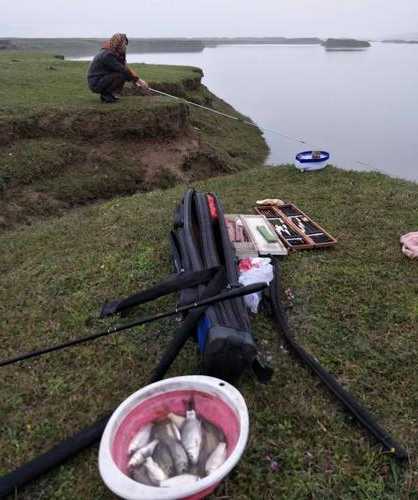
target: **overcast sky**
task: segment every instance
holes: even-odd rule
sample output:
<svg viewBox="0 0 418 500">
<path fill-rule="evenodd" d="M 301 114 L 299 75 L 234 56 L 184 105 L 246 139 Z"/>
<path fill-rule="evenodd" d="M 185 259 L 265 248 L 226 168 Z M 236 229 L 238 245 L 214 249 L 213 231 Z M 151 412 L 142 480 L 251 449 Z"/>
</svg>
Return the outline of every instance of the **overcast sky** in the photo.
<svg viewBox="0 0 418 500">
<path fill-rule="evenodd" d="M 123 0 L 116 2 L 100 0 L 0 0 L 0 36 L 50 36 L 106 37 L 115 32 L 126 32 L 132 37 L 156 37 L 179 36 L 191 37 L 208 36 L 337 36 L 382 37 L 399 34 L 418 32 L 418 0 Z"/>
</svg>

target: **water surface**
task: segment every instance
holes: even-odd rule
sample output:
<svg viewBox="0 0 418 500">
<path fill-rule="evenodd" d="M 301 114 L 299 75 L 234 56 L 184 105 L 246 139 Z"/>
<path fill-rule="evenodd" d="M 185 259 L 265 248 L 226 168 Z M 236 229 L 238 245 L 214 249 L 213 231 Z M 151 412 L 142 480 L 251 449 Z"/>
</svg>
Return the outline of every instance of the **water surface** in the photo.
<svg viewBox="0 0 418 500">
<path fill-rule="evenodd" d="M 308 149 L 324 149 L 330 151 L 332 163 L 342 168 L 361 170 L 377 169 L 390 175 L 418 181 L 418 45 L 396 45 L 376 43 L 370 49 L 359 51 L 326 51 L 321 46 L 275 45 L 239 45 L 208 48 L 199 53 L 129 54 L 129 62 L 191 65 L 201 67 L 205 73 L 204 82 L 214 93 L 254 120 L 257 124 L 308 141 L 309 147 L 269 132 L 265 136 L 271 150 L 269 163 L 293 163 L 296 153 Z"/>
</svg>

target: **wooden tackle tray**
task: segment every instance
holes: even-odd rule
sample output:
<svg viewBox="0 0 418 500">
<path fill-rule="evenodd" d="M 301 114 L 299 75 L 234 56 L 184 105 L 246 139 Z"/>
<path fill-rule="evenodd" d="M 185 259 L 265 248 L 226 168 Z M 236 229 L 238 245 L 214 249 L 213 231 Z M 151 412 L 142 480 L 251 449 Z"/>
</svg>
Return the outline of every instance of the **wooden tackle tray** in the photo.
<svg viewBox="0 0 418 500">
<path fill-rule="evenodd" d="M 262 205 L 254 207 L 257 213 L 266 217 L 286 246 L 295 250 L 300 250 L 333 246 L 337 243 L 337 239 L 335 238 L 317 223 L 295 205 L 292 203 L 288 203 L 279 206 L 275 205 Z M 290 237 L 286 232 L 277 230 L 276 225 L 280 226 L 284 224 L 291 233 Z M 303 243 L 293 244 L 291 238 L 297 234 L 303 241 Z"/>
</svg>

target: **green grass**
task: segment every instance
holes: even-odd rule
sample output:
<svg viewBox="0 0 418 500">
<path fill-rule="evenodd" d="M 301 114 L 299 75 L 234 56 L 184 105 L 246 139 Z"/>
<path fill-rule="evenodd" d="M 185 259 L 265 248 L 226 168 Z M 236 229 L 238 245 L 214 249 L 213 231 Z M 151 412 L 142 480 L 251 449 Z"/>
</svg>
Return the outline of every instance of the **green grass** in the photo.
<svg viewBox="0 0 418 500">
<path fill-rule="evenodd" d="M 291 325 L 301 343 L 348 388 L 411 453 L 410 464 L 397 465 L 333 401 L 318 381 L 284 349 L 268 318 L 261 316 L 254 321 L 254 332 L 261 350 L 271 356 L 276 375 L 270 385 L 260 386 L 249 374 L 238 384 L 250 409 L 251 438 L 241 463 L 212 498 L 253 499 L 412 499 L 418 497 L 418 389 L 417 354 L 418 285 L 416 263 L 405 258 L 399 250 L 399 236 L 417 228 L 418 186 L 374 173 L 354 173 L 331 168 L 312 174 L 302 174 L 290 167 L 250 170 L 236 175 L 198 182 L 197 187 L 219 193 L 228 211 L 251 213 L 255 199 L 277 197 L 295 202 L 340 240 L 334 249 L 296 253 L 283 260 L 283 287 L 290 288 L 295 298 L 287 301 Z M 104 299 L 123 296 L 153 283 L 170 271 L 168 236 L 174 208 L 186 186 L 137 195 L 71 211 L 65 216 L 0 235 L 0 303 L 2 358 L 83 335 L 102 326 L 96 315 Z M 174 326 L 169 320 L 2 370 L 0 417 L 0 472 L 5 473 L 95 420 L 144 384 L 168 342 Z M 15 496 L 20 499 L 113 498 L 103 485 L 97 472 L 97 449 L 90 449 Z M 190 342 L 171 370 L 169 376 L 192 373 L 199 364 L 195 346 Z M 142 308 L 142 313 L 164 309 L 174 302 L 172 297 Z"/>
<path fill-rule="evenodd" d="M 97 99 L 93 97 L 86 84 L 88 62 L 76 62 L 57 59 L 48 54 L 17 52 L 8 52 L 0 53 L 0 113 L 8 112 L 12 113 L 23 110 L 42 108 L 46 106 L 61 106 L 75 108 L 88 105 L 99 109 L 103 109 Z M 166 66 L 147 64 L 135 64 L 131 66 L 145 79 L 156 84 L 175 84 L 181 87 L 184 81 L 200 79 L 201 71 L 197 68 L 182 66 Z"/>
<path fill-rule="evenodd" d="M 7 228 L 65 211 L 70 207 L 120 195 L 162 187 L 167 188 L 178 182 L 190 182 L 196 179 L 250 168 L 263 162 L 268 152 L 267 146 L 258 129 L 215 116 L 209 120 L 206 112 L 164 97 L 141 97 L 137 95 L 125 95 L 117 105 L 105 106 L 87 89 L 86 76 L 88 63 L 64 61 L 45 54 L 14 52 L 3 52 L 0 56 L 0 227 Z M 235 110 L 212 94 L 201 84 L 201 70 L 192 67 L 144 65 L 133 65 L 141 76 L 157 88 L 239 116 Z M 159 152 L 160 160 L 156 159 L 155 151 Z"/>
</svg>

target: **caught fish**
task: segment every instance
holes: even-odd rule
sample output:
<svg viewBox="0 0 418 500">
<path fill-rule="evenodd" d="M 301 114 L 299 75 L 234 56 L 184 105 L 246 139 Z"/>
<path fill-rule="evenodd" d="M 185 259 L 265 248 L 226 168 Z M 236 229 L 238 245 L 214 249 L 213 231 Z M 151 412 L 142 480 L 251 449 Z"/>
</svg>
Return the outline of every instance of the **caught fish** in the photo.
<svg viewBox="0 0 418 500">
<path fill-rule="evenodd" d="M 154 485 L 149 478 L 147 471 L 144 465 L 140 466 L 133 469 L 132 469 L 130 473 L 130 477 L 137 482 L 139 482 L 148 486 L 152 486 Z"/>
<path fill-rule="evenodd" d="M 195 465 L 198 463 L 199 456 L 202 444 L 202 428 L 201 421 L 197 418 L 196 413 L 193 409 L 186 412 L 186 419 L 183 425 L 181 432 L 181 437 L 182 443 L 189 457 L 192 464 Z"/>
<path fill-rule="evenodd" d="M 206 463 L 205 467 L 207 474 L 210 474 L 220 467 L 225 462 L 227 454 L 226 442 L 221 442 L 209 457 Z"/>
<path fill-rule="evenodd" d="M 136 434 L 132 440 L 129 445 L 128 452 L 130 456 L 139 449 L 147 445 L 150 439 L 152 429 L 153 425 L 152 423 L 146 425 Z"/>
<path fill-rule="evenodd" d="M 181 439 L 181 435 L 180 431 L 177 426 L 174 422 L 171 422 L 167 424 L 167 426 L 169 435 L 174 439 L 180 441 Z"/>
<path fill-rule="evenodd" d="M 167 418 L 176 425 L 178 429 L 181 429 L 182 425 L 183 426 L 185 419 L 186 421 L 185 417 L 176 414 L 171 412 L 171 413 L 168 414 Z"/>
<path fill-rule="evenodd" d="M 132 456 L 128 463 L 128 467 L 131 468 L 136 467 L 140 465 L 145 462 L 145 460 L 153 454 L 156 447 L 159 441 L 158 440 L 154 440 L 144 447 L 136 451 Z"/>
<path fill-rule="evenodd" d="M 206 476 L 206 473 L 203 466 L 203 470 L 197 463 L 197 465 L 193 465 L 189 468 L 188 473 L 195 476 L 202 477 Z M 201 469 L 204 472 L 202 473 L 201 474 Z M 200 463 L 200 459 L 199 457 L 199 461 Z M 206 461 L 205 462 L 206 464 Z"/>
<path fill-rule="evenodd" d="M 158 439 L 163 441 L 167 441 L 168 439 L 172 439 L 180 441 L 181 437 L 180 431 L 174 423 L 170 421 L 165 421 L 163 422 L 159 422 L 154 426 L 153 437 L 154 439 Z"/>
<path fill-rule="evenodd" d="M 154 484 L 158 484 L 162 481 L 164 481 L 168 479 L 168 477 L 158 464 L 150 457 L 148 457 L 145 461 L 145 467 L 148 473 L 149 478 Z"/>
<path fill-rule="evenodd" d="M 174 487 L 184 486 L 195 483 L 199 480 L 199 477 L 195 475 L 191 474 L 185 474 L 177 476 L 176 476 L 166 480 L 164 480 L 160 482 L 160 486 L 165 488 Z"/>
<path fill-rule="evenodd" d="M 160 467 L 168 477 L 174 476 L 175 472 L 174 461 L 171 454 L 170 449 L 164 442 L 159 442 L 157 446 L 154 451 L 152 458 Z"/>
<path fill-rule="evenodd" d="M 209 455 L 213 452 L 220 442 L 225 442 L 225 435 L 221 430 L 211 423 L 205 420 L 202 424 L 202 428 L 205 439 L 204 440 L 204 446 L 206 450 L 208 455 Z"/>
<path fill-rule="evenodd" d="M 202 434 L 203 434 L 201 451 L 199 456 L 198 467 L 199 475 L 204 476 L 206 475 L 206 463 L 209 457 L 217 447 L 219 443 L 225 441 L 225 437 L 223 432 L 215 426 L 209 422 L 204 420 L 202 423 Z"/>
<path fill-rule="evenodd" d="M 173 460 L 175 469 L 177 474 L 180 475 L 186 472 L 189 466 L 188 456 L 182 444 L 178 441 L 172 439 L 165 442 L 169 448 L 171 456 Z"/>
</svg>

